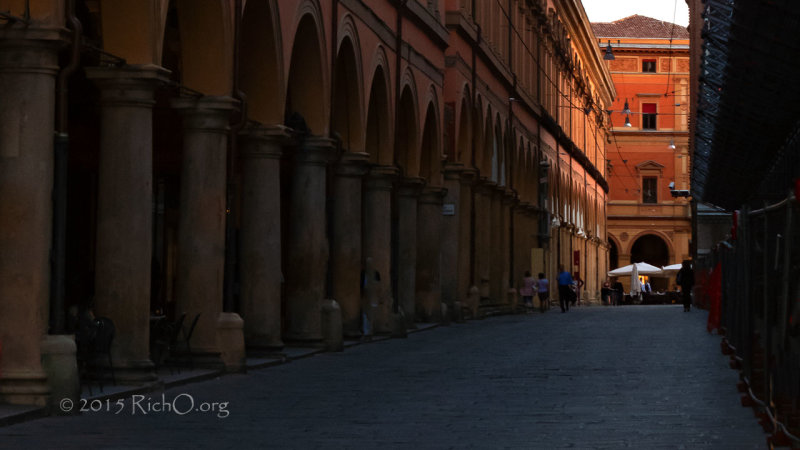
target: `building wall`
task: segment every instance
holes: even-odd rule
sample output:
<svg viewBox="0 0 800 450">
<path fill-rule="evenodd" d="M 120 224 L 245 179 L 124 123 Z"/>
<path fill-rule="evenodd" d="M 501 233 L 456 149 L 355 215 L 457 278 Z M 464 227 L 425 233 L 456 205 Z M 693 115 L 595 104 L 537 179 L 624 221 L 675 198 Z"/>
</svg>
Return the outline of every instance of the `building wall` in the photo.
<svg viewBox="0 0 800 450">
<path fill-rule="evenodd" d="M 491 2 L 445 1 L 278 0 L 248 1 L 126 0 L 76 1 L 75 18 L 82 22 L 86 46 L 66 92 L 57 83 L 59 49 L 65 48 L 65 1 L 32 0 L 32 22 L 7 25 L 0 30 L 0 74 L 14 79 L 0 88 L 0 98 L 29 92 L 35 100 L 1 112 L 5 123 L 16 123 L 31 115 L 49 118 L 20 128 L 3 128 L 3 142 L 20 143 L 26 159 L 0 159 L 0 170 L 28 175 L 26 185 L 0 189 L 2 204 L 29 204 L 35 216 L 3 216 L 1 234 L 25 237 L 1 243 L 3 255 L 36 248 L 24 266 L 0 265 L 2 297 L 19 299 L 2 311 L 0 335 L 4 353 L 0 369 L 0 400 L 17 403 L 41 403 L 47 397 L 38 341 L 49 331 L 63 332 L 62 320 L 69 306 L 87 307 L 115 322 L 118 333 L 112 350 L 118 380 L 141 382 L 155 379 L 148 347 L 151 315 L 198 320 L 192 341 L 199 365 L 230 366 L 230 339 L 221 339 L 238 315 L 247 347 L 280 349 L 286 341 L 320 343 L 324 298 L 339 301 L 347 337 L 365 333 L 365 317 L 373 333 L 391 333 L 418 320 L 434 321 L 514 307 L 523 273 L 535 267 L 553 277 L 558 263 L 581 273 L 588 299 L 596 298 L 606 259 L 606 110 L 615 94 L 610 75 L 601 61 L 583 7 L 575 0 Z M 64 221 L 66 282 L 47 278 L 53 213 L 49 199 L 50 173 L 39 172 L 54 165 L 52 135 L 56 126 L 69 141 L 69 181 L 54 188 L 70 193 Z M 25 2 L 0 0 L 0 9 L 22 17 Z M 19 270 L 40 274 L 33 282 L 20 283 Z M 50 291 L 64 291 L 60 300 L 50 300 Z M 580 264 L 573 266 L 573 252 L 580 251 Z M 22 54 L 26 71 L 17 69 Z"/>
<path fill-rule="evenodd" d="M 689 82 L 689 55 L 687 39 L 611 38 L 615 59 L 607 62 L 617 89 L 617 95 L 610 112 L 613 129 L 612 139 L 606 145 L 610 184 L 608 219 L 609 236 L 617 244 L 619 256 L 617 266 L 630 265 L 635 242 L 643 236 L 654 236 L 663 242 L 668 251 L 668 264 L 678 263 L 691 257 L 689 247 L 691 236 L 691 210 L 689 201 L 684 197 L 672 197 L 668 183 L 673 182 L 675 190 L 689 190 L 690 171 L 691 165 L 688 142 Z M 655 129 L 644 129 L 643 117 L 644 103 L 655 104 L 656 114 Z M 645 177 L 656 178 L 656 202 L 644 203 Z M 642 63 L 646 60 L 656 61 L 655 73 L 644 73 Z M 626 102 L 631 113 L 623 113 Z M 608 41 L 605 36 L 597 36 L 603 41 Z M 626 118 L 631 126 L 625 126 Z"/>
</svg>

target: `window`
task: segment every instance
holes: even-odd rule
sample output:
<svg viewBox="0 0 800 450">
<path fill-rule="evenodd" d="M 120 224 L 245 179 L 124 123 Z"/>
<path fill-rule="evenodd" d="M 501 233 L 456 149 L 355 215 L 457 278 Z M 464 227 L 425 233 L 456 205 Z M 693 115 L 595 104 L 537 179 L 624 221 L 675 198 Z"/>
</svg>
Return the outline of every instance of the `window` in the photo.
<svg viewBox="0 0 800 450">
<path fill-rule="evenodd" d="M 652 204 L 657 203 L 657 177 L 642 177 L 642 185 L 643 203 L 648 203 Z"/>
<path fill-rule="evenodd" d="M 656 60 L 652 59 L 645 59 L 647 60 L 642 60 L 642 72 L 655 73 L 656 71 Z"/>
<path fill-rule="evenodd" d="M 656 104 L 652 103 L 642 103 L 642 129 L 656 129 Z"/>
</svg>

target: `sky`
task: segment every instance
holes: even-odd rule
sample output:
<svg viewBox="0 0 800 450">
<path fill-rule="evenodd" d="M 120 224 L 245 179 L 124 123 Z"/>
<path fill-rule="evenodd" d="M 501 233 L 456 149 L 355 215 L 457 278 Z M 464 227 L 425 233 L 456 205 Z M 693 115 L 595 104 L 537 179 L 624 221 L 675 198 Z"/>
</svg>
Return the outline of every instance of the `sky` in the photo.
<svg viewBox="0 0 800 450">
<path fill-rule="evenodd" d="M 687 3 L 683 0 L 581 0 L 590 22 L 610 22 L 636 14 L 641 15 L 684 26 L 688 26 L 689 17 Z"/>
</svg>

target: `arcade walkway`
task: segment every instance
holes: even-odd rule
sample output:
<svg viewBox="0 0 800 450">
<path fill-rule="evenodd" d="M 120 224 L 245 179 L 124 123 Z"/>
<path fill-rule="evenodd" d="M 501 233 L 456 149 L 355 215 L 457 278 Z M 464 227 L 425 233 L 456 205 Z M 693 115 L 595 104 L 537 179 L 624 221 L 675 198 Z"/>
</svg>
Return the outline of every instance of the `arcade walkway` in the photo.
<svg viewBox="0 0 800 450">
<path fill-rule="evenodd" d="M 78 417 L 48 418 L 0 428 L 0 448 L 303 448 L 606 448 L 765 448 L 766 439 L 751 410 L 740 406 L 736 385 L 737 377 L 720 351 L 720 337 L 705 333 L 705 311 L 682 312 L 682 306 L 650 306 L 573 308 L 567 315 L 554 310 L 541 314 L 497 317 L 413 334 L 407 339 L 394 339 L 353 347 L 340 354 L 321 354 L 291 363 L 171 389 L 163 393 L 146 394 L 135 407 L 129 399 L 118 407 L 114 402 Z M 175 406 L 176 410 L 159 413 L 164 404 Z"/>
</svg>

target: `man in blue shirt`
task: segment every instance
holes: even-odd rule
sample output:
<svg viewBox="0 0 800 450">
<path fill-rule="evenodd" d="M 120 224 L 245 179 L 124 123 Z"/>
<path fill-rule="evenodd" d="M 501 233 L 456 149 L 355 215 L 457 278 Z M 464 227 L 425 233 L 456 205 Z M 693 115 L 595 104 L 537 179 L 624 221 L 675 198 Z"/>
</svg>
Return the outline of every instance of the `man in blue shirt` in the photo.
<svg viewBox="0 0 800 450">
<path fill-rule="evenodd" d="M 568 311 L 572 293 L 571 286 L 573 282 L 573 279 L 570 273 L 565 269 L 563 264 L 559 264 L 558 268 L 559 272 L 557 279 L 559 295 L 559 302 L 562 312 L 563 313 Z"/>
</svg>

